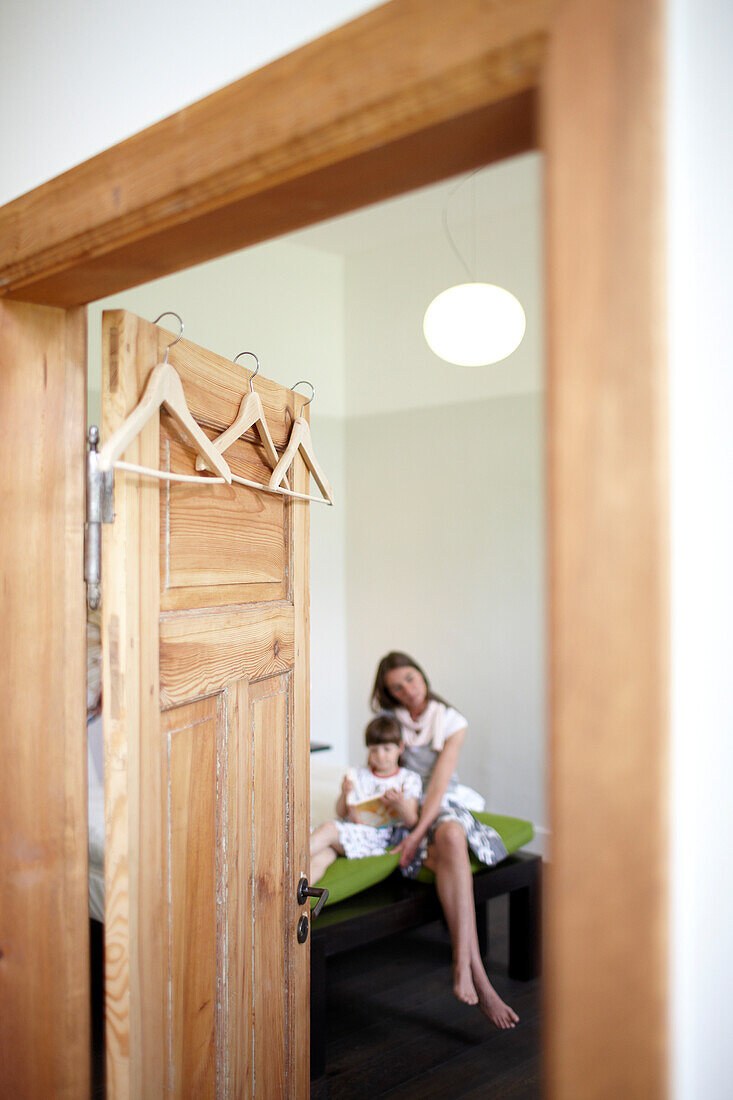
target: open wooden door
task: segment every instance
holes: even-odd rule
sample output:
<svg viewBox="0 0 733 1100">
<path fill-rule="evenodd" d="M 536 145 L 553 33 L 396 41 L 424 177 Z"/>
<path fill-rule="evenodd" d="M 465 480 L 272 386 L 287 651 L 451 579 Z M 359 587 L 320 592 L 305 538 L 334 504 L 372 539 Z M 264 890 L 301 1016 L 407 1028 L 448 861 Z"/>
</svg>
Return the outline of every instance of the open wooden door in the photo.
<svg viewBox="0 0 733 1100">
<path fill-rule="evenodd" d="M 107 1086 L 109 1096 L 306 1097 L 309 1089 L 309 944 L 298 944 L 297 884 L 308 865 L 308 504 L 239 486 L 171 483 L 117 470 L 114 525 L 104 528 L 102 581 L 107 842 L 105 943 Z M 176 337 L 124 311 L 111 311 L 103 319 L 103 441 L 134 407 L 151 370 Z M 171 348 L 169 359 L 181 377 L 189 410 L 211 437 L 234 421 L 251 372 L 184 340 Z M 153 418 L 125 454 L 126 461 L 193 474 L 195 454 L 164 413 Z M 259 375 L 256 383 L 276 447 L 282 449 L 301 398 Z M 234 474 L 261 482 L 270 474 L 260 447 L 249 434 L 225 453 Z M 292 487 L 304 491 L 308 473 L 296 457 Z"/>
</svg>

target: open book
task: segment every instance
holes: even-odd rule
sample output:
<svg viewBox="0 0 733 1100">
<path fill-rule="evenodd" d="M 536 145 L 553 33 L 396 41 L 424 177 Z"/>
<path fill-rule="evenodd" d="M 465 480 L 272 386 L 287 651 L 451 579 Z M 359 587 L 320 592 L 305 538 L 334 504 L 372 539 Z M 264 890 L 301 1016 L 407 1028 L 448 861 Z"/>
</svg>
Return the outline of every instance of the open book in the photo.
<svg viewBox="0 0 733 1100">
<path fill-rule="evenodd" d="M 400 823 L 401 819 L 396 809 L 383 802 L 380 796 L 374 796 L 365 800 L 353 802 L 349 800 L 347 804 L 349 809 L 355 811 L 358 818 L 358 823 L 377 827 L 392 825 Z M 352 793 L 358 796 L 357 792 Z"/>
</svg>

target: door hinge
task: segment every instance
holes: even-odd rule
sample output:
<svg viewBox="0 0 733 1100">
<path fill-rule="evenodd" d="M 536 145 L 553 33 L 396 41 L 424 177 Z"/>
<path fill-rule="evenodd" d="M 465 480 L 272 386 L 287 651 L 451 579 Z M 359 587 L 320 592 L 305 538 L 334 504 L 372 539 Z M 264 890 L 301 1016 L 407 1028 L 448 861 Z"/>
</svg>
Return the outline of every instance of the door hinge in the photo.
<svg viewBox="0 0 733 1100">
<path fill-rule="evenodd" d="M 87 587 L 87 602 L 89 609 L 96 610 L 101 604 L 101 523 L 114 523 L 114 469 L 102 472 L 98 465 L 99 428 L 93 425 L 88 430 L 86 485 L 85 567 L 85 579 Z"/>
</svg>

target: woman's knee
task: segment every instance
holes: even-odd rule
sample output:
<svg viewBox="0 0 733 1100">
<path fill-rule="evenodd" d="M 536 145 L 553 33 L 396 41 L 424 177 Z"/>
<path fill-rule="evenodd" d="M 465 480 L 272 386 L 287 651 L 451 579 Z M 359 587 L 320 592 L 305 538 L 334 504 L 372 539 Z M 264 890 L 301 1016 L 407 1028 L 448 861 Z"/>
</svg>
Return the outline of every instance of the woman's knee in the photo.
<svg viewBox="0 0 733 1100">
<path fill-rule="evenodd" d="M 441 824 L 436 830 L 434 840 L 434 847 L 437 858 L 446 857 L 452 858 L 467 851 L 467 844 L 465 832 L 458 822 L 449 821 Z"/>
</svg>

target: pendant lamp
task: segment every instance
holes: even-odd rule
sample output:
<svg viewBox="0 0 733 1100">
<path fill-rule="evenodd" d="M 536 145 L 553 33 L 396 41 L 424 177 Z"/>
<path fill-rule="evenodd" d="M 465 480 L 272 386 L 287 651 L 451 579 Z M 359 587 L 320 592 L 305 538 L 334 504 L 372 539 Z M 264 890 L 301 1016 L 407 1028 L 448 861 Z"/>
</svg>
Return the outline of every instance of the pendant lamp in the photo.
<svg viewBox="0 0 733 1100">
<path fill-rule="evenodd" d="M 448 223 L 448 209 L 451 198 L 470 176 L 458 184 L 448 197 L 443 213 L 444 228 L 451 247 L 472 281 L 452 286 L 438 294 L 427 308 L 423 323 L 423 330 L 426 341 L 433 352 L 447 362 L 465 366 L 488 365 L 502 360 L 511 354 L 520 344 L 525 332 L 526 322 L 524 311 L 517 298 L 505 289 L 495 285 L 477 281 L 455 244 Z"/>
</svg>

